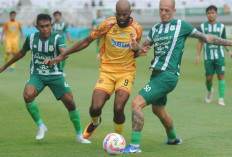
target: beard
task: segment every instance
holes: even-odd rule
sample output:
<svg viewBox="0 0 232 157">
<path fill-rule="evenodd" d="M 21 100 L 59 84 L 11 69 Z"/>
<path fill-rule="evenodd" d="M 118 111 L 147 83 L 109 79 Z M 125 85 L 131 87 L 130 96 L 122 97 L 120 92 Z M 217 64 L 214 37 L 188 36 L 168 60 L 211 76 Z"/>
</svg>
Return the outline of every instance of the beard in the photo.
<svg viewBox="0 0 232 157">
<path fill-rule="evenodd" d="M 120 28 L 124 28 L 127 27 L 130 21 L 131 17 L 129 16 L 124 22 L 122 25 L 120 22 L 121 21 L 117 19 L 117 23 Z"/>
</svg>

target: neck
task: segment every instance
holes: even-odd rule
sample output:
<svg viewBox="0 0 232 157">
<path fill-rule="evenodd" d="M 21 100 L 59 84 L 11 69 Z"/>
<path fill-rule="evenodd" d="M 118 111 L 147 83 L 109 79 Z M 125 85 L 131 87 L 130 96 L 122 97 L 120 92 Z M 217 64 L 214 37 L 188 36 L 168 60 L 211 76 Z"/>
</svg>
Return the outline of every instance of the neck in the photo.
<svg viewBox="0 0 232 157">
<path fill-rule="evenodd" d="M 13 19 L 9 20 L 12 21 L 16 21 Z"/>
<path fill-rule="evenodd" d="M 47 37 L 45 37 L 40 34 L 40 39 L 43 40 L 47 40 L 50 36 L 50 35 Z"/>
<path fill-rule="evenodd" d="M 60 23 L 60 19 L 59 21 L 55 21 L 55 23 Z"/>
<path fill-rule="evenodd" d="M 208 23 L 213 24 L 217 23 L 216 22 L 216 20 L 212 21 L 208 21 Z"/>
<path fill-rule="evenodd" d="M 163 24 L 170 23 L 168 22 L 172 21 L 173 17 L 172 19 L 166 22 L 162 22 Z"/>
</svg>

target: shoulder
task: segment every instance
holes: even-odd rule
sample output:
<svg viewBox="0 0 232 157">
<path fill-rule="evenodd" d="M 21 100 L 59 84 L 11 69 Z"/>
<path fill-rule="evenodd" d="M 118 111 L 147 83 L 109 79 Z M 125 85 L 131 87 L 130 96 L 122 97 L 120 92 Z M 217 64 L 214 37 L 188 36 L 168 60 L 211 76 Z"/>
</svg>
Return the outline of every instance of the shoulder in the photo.
<svg viewBox="0 0 232 157">
<path fill-rule="evenodd" d="M 117 23 L 116 18 L 117 17 L 112 17 L 108 18 L 101 23 L 104 23 L 104 25 L 108 25 L 111 26 L 116 24 Z"/>
<path fill-rule="evenodd" d="M 4 25 L 8 25 L 10 22 L 11 21 L 8 21 L 4 22 Z"/>
<path fill-rule="evenodd" d="M 132 27 L 138 30 L 144 29 L 142 27 L 137 21 L 133 20 L 131 24 Z"/>
</svg>

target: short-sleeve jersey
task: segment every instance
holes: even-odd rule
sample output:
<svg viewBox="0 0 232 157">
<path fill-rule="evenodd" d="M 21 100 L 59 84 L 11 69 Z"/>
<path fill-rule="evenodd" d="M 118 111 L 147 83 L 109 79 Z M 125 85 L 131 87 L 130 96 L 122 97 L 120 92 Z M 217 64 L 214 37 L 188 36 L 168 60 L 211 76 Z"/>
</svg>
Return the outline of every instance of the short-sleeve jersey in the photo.
<svg viewBox="0 0 232 157">
<path fill-rule="evenodd" d="M 205 34 L 211 34 L 217 36 L 221 38 L 226 39 L 226 32 L 224 24 L 217 22 L 215 24 L 211 24 L 207 22 L 203 23 L 199 26 L 199 31 Z M 221 46 L 215 45 L 204 43 L 204 52 L 205 60 L 209 59 L 212 60 L 222 58 L 224 58 L 224 54 L 223 47 Z"/>
<path fill-rule="evenodd" d="M 181 20 L 174 19 L 169 22 L 164 24 L 163 23 L 159 23 L 155 25 L 151 28 L 147 38 L 151 43 L 152 44 L 154 44 L 154 59 L 152 60 L 150 68 L 155 68 L 164 71 L 168 71 L 174 73 L 178 75 L 180 74 L 179 71 L 181 63 L 182 55 L 184 51 L 184 45 L 187 37 L 193 34 L 197 31 L 196 30 L 193 26 L 186 22 Z"/>
<path fill-rule="evenodd" d="M 42 40 L 41 41 L 39 31 L 38 33 L 32 34 L 27 37 L 25 42 L 23 46 L 23 50 L 27 51 L 31 50 L 31 58 L 32 56 L 30 68 L 31 74 L 50 75 L 59 75 L 63 73 L 62 67 L 60 64 L 60 63 L 56 65 L 51 67 L 47 64 L 45 64 L 43 63 L 45 59 L 52 59 L 56 57 L 60 54 L 60 48 L 66 48 L 66 46 L 64 42 L 64 39 L 58 34 L 51 33 L 50 37 L 46 40 Z"/>
<path fill-rule="evenodd" d="M 92 26 L 93 24 L 95 30 L 96 29 L 99 27 L 100 23 L 104 21 L 105 19 L 105 17 L 99 17 L 97 18 L 92 21 Z"/>
<path fill-rule="evenodd" d="M 56 34 L 59 34 L 62 38 L 63 36 L 63 34 L 66 33 L 68 28 L 67 27 L 65 24 L 66 23 L 61 22 L 59 23 L 53 22 L 52 32 Z"/>
<path fill-rule="evenodd" d="M 105 72 L 118 72 L 133 71 L 135 72 L 136 67 L 135 62 L 134 53 L 130 48 L 129 43 L 130 45 L 131 39 L 130 34 L 132 34 L 134 38 L 139 43 L 141 39 L 143 30 L 141 25 L 132 19 L 131 20 L 130 24 L 126 27 L 121 29 L 118 25 L 115 17 L 111 17 L 102 22 L 98 28 L 98 29 L 91 32 L 91 36 L 95 39 L 97 39 L 103 37 L 101 42 L 100 45 L 100 54 L 101 56 L 100 71 Z"/>
<path fill-rule="evenodd" d="M 13 42 L 14 43 L 18 43 L 19 41 L 19 32 L 21 29 L 21 23 L 17 21 L 8 21 L 4 23 L 3 30 L 7 31 L 6 32 L 6 43 L 8 43 L 9 41 L 9 43 Z"/>
</svg>

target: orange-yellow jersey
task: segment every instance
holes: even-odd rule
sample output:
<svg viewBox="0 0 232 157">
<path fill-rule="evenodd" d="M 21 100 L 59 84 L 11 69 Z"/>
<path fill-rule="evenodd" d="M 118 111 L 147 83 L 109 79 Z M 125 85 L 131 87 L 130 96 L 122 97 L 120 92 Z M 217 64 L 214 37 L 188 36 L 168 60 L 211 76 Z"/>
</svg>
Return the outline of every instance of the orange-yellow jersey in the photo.
<svg viewBox="0 0 232 157">
<path fill-rule="evenodd" d="M 7 31 L 6 32 L 6 44 L 9 43 L 18 43 L 19 41 L 19 32 L 21 29 L 21 23 L 17 21 L 8 21 L 4 23 L 3 30 Z"/>
<path fill-rule="evenodd" d="M 104 21 L 99 25 L 98 29 L 91 32 L 91 36 L 95 39 L 101 38 L 102 36 L 102 40 L 100 44 L 100 54 L 101 56 L 100 71 L 105 72 L 125 72 L 134 71 L 135 73 L 136 67 L 135 63 L 134 52 L 130 49 L 130 45 L 131 39 L 130 35 L 132 32 L 134 39 L 139 43 L 141 39 L 143 31 L 142 26 L 132 19 L 131 20 L 130 24 L 126 27 L 124 28 L 120 28 L 117 23 L 116 18 L 117 17 L 110 17 Z"/>
</svg>

